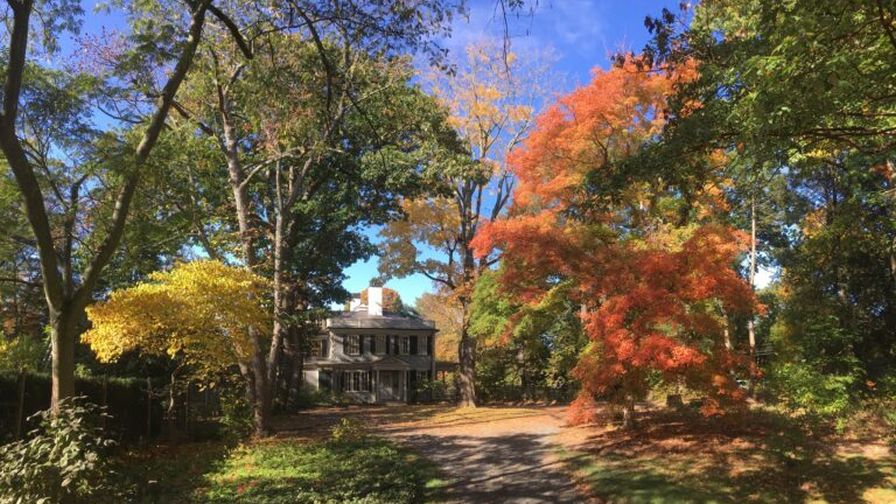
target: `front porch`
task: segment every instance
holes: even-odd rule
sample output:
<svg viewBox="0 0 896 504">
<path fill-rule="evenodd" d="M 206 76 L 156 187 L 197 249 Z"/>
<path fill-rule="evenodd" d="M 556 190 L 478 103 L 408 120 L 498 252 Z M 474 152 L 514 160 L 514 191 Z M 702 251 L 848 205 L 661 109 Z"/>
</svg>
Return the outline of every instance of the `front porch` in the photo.
<svg viewBox="0 0 896 504">
<path fill-rule="evenodd" d="M 417 386 L 424 374 L 427 379 L 431 371 L 413 369 L 407 362 L 390 356 L 387 356 L 374 362 L 364 363 L 341 363 L 321 366 L 305 370 L 305 385 L 312 389 L 337 393 L 353 402 L 372 404 L 395 403 L 393 402 L 407 403 L 418 399 Z"/>
</svg>

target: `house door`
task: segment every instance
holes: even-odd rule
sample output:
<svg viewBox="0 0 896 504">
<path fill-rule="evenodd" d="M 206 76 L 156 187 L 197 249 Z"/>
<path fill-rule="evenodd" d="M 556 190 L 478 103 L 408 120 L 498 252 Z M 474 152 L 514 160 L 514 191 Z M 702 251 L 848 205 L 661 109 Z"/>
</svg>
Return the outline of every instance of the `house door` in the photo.
<svg viewBox="0 0 896 504">
<path fill-rule="evenodd" d="M 401 399 L 400 389 L 399 372 L 397 371 L 380 371 L 379 398 L 383 401 L 393 401 Z"/>
</svg>

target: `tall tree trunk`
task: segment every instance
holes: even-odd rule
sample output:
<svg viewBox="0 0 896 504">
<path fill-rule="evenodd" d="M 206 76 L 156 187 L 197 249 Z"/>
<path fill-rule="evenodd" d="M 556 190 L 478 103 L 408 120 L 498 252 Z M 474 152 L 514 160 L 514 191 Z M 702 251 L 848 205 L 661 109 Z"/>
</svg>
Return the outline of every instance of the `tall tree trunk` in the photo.
<svg viewBox="0 0 896 504">
<path fill-rule="evenodd" d="M 274 268 L 273 275 L 274 305 L 274 318 L 271 343 L 269 350 L 267 363 L 268 383 L 271 389 L 270 394 L 272 398 L 280 396 L 277 393 L 280 375 L 282 371 L 284 342 L 287 338 L 290 325 L 295 323 L 289 320 L 291 305 L 294 301 L 289 291 L 294 287 L 286 284 L 284 271 L 289 247 L 286 241 L 287 211 L 284 207 L 280 190 L 280 166 L 278 162 L 275 176 L 277 180 L 276 188 L 277 198 L 273 243 Z"/>
<path fill-rule="evenodd" d="M 462 233 L 465 237 L 463 252 L 463 282 L 460 300 L 462 311 L 462 321 L 458 355 L 459 359 L 459 366 L 457 380 L 460 407 L 475 407 L 477 402 L 475 383 L 476 341 L 469 332 L 471 313 L 471 303 L 473 284 L 475 280 L 476 268 L 473 252 L 469 245 L 474 233 L 472 226 L 473 219 L 469 212 L 461 212 L 466 218 L 466 223 L 463 227 Z"/>
<path fill-rule="evenodd" d="M 254 272 L 259 264 L 256 252 L 256 235 L 258 231 L 250 219 L 252 212 L 246 178 L 239 154 L 239 142 L 233 118 L 228 91 L 224 85 L 217 83 L 216 87 L 220 119 L 223 135 L 222 142 L 239 230 L 240 245 L 245 267 Z M 253 420 L 255 435 L 261 437 L 269 436 L 270 432 L 271 393 L 268 382 L 267 357 L 261 332 L 256 327 L 250 327 L 248 331 L 252 346 L 252 355 L 244 376 L 248 379 L 247 386 L 247 395 L 253 410 Z"/>
<path fill-rule="evenodd" d="M 57 409 L 60 401 L 75 394 L 74 377 L 75 366 L 74 361 L 74 355 L 75 341 L 80 331 L 78 324 L 83 314 L 83 309 L 79 311 L 69 304 L 60 311 L 51 314 L 50 321 L 51 357 L 51 369 L 52 373 L 51 386 L 51 405 L 53 409 Z"/>
<path fill-rule="evenodd" d="M 630 397 L 625 397 L 623 405 L 623 416 L 622 429 L 631 429 L 635 427 L 635 403 L 634 398 Z"/>
<path fill-rule="evenodd" d="M 757 259 L 756 226 L 756 217 L 755 190 L 751 197 L 751 207 L 750 211 L 751 225 L 750 255 L 749 276 L 749 281 L 751 290 L 755 290 L 755 282 Z M 748 335 L 750 350 L 750 354 L 755 360 L 756 352 L 755 314 L 751 313 L 748 322 Z"/>
<path fill-rule="evenodd" d="M 459 405 L 462 407 L 476 407 L 477 399 L 475 385 L 475 357 L 476 349 L 475 341 L 468 332 L 469 320 L 469 308 L 465 302 L 462 309 L 463 311 L 463 320 L 458 348 L 459 364 L 458 374 L 456 379 L 459 398 Z"/>
<path fill-rule="evenodd" d="M 260 332 L 253 330 L 252 333 L 254 351 L 253 355 L 252 368 L 254 379 L 254 387 L 253 420 L 256 435 L 260 437 L 270 436 L 271 391 L 267 380 L 266 361 L 262 338 Z"/>
</svg>

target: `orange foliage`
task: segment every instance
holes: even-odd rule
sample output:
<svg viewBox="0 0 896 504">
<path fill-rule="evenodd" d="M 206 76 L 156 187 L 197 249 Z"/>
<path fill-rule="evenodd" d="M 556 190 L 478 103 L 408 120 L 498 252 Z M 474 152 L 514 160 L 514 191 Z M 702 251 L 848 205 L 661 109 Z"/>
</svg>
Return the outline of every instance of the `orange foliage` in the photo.
<svg viewBox="0 0 896 504">
<path fill-rule="evenodd" d="M 653 73 L 642 70 L 636 61 L 630 60 L 620 66 L 607 71 L 596 69 L 591 84 L 580 88 L 563 97 L 536 120 L 536 127 L 523 146 L 513 152 L 509 159 L 512 168 L 519 181 L 514 196 L 514 205 L 518 207 L 544 207 L 564 206 L 572 188 L 580 184 L 588 171 L 634 152 L 647 137 L 659 133 L 664 121 L 662 114 L 666 97 L 671 90 L 675 79 L 664 73 Z"/>
<path fill-rule="evenodd" d="M 753 291 L 732 267 L 746 246 L 746 237 L 741 233 L 716 224 L 672 228 L 658 224 L 634 236 L 613 226 L 621 219 L 611 211 L 585 221 L 567 217 L 585 176 L 635 152 L 648 139 L 658 133 L 663 124 L 662 109 L 677 77 L 644 71 L 633 60 L 608 71 L 596 71 L 590 84 L 564 97 L 539 118 L 529 139 L 509 158 L 518 181 L 510 217 L 483 225 L 472 245 L 481 256 L 496 248 L 503 250 L 503 284 L 528 302 L 537 302 L 559 278 L 572 279 L 576 285 L 573 294 L 583 306 L 583 327 L 592 342 L 581 355 L 574 373 L 583 390 L 571 409 L 572 421 L 584 422 L 592 419 L 595 396 L 624 404 L 645 395 L 649 377 L 658 374 L 671 383 L 681 383 L 705 393 L 704 414 L 716 414 L 726 405 L 745 399 L 731 373 L 750 371 L 749 359 L 724 348 L 724 314 L 748 313 L 757 307 Z M 715 188 L 706 192 L 705 212 L 725 208 Z M 644 197 L 635 194 L 628 208 L 644 207 Z"/>
</svg>

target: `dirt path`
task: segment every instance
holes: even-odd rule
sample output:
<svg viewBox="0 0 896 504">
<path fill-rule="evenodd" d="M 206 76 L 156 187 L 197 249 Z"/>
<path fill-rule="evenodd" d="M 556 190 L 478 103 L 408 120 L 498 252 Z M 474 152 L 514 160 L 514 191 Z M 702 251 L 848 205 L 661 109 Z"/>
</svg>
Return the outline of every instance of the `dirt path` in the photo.
<svg viewBox="0 0 896 504">
<path fill-rule="evenodd" d="M 557 459 L 550 438 L 559 432 L 565 418 L 563 409 L 558 408 L 526 410 L 504 418 L 485 421 L 454 422 L 448 425 L 419 425 L 396 430 L 390 434 L 412 445 L 422 454 L 439 465 L 450 478 L 445 494 L 449 502 L 478 503 L 506 502 L 513 503 L 574 503 L 585 501 L 562 468 L 562 462 Z"/>
<path fill-rule="evenodd" d="M 484 407 L 468 410 L 442 406 L 390 406 L 382 407 L 322 408 L 291 417 L 287 423 L 278 426 L 279 436 L 318 438 L 342 418 L 355 418 L 372 430 L 410 446 L 423 456 L 440 466 L 448 481 L 444 494 L 447 502 L 468 503 L 578 503 L 587 501 L 563 470 L 563 462 L 557 458 L 553 437 L 564 430 L 565 407 L 538 407 L 520 408 Z"/>
</svg>

